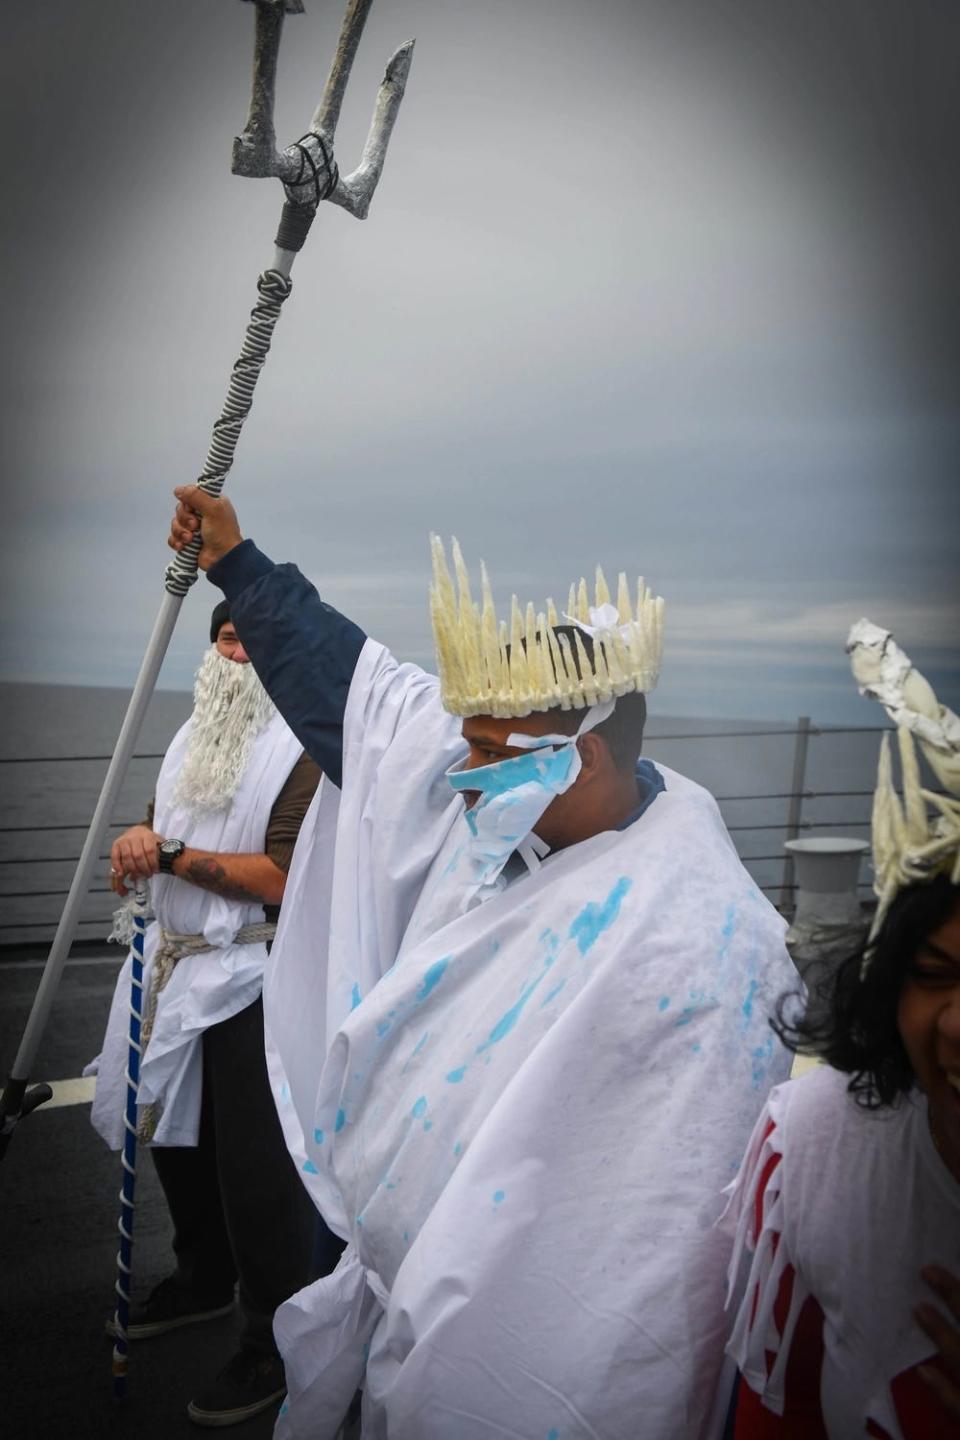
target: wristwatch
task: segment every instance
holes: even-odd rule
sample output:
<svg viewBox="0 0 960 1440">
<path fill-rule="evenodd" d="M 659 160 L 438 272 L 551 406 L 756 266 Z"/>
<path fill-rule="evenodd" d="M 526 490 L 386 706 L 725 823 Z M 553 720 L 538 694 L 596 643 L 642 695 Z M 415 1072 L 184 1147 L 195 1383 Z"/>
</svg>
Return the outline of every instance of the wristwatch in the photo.
<svg viewBox="0 0 960 1440">
<path fill-rule="evenodd" d="M 180 839 L 165 839 L 158 844 L 158 860 L 160 873 L 172 874 L 174 862 L 179 858 L 187 847 L 185 842 Z"/>
</svg>

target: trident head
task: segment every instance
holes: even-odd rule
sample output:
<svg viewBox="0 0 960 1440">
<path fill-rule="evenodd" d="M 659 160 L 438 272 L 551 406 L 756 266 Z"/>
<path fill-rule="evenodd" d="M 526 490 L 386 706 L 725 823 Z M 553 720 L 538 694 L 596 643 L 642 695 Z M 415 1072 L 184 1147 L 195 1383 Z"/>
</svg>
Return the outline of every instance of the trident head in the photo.
<svg viewBox="0 0 960 1440">
<path fill-rule="evenodd" d="M 303 0 L 251 0 L 257 6 L 253 86 L 250 109 L 243 133 L 233 141 L 232 172 L 249 177 L 275 176 L 281 178 L 288 201 L 308 224 L 322 199 L 332 200 L 357 218 L 365 218 L 380 176 L 389 140 L 405 88 L 414 42 L 410 41 L 398 49 L 388 62 L 359 166 L 349 175 L 341 176 L 334 158 L 334 138 L 343 98 L 362 31 L 373 0 L 348 0 L 337 47 L 321 101 L 303 138 L 282 151 L 277 151 L 273 120 L 277 57 L 285 13 L 302 13 Z"/>
</svg>

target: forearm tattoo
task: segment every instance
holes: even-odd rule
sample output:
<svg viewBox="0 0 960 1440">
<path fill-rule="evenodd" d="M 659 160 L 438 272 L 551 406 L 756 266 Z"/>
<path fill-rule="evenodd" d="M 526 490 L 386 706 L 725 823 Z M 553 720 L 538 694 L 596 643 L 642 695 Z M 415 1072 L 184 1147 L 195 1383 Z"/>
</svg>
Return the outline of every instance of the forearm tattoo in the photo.
<svg viewBox="0 0 960 1440">
<path fill-rule="evenodd" d="M 228 879 L 225 869 L 218 861 L 211 857 L 191 859 L 188 863 L 183 878 L 203 889 L 214 892 L 224 898 L 244 902 L 258 904 L 262 903 L 262 897 L 239 883 Z"/>
</svg>

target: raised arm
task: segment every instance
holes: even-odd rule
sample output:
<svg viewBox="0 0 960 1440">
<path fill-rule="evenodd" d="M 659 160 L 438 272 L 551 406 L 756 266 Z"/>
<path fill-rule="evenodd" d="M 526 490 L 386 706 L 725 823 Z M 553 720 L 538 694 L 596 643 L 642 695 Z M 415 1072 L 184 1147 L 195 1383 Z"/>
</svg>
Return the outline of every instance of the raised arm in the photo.
<svg viewBox="0 0 960 1440">
<path fill-rule="evenodd" d="M 178 551 L 199 531 L 204 542 L 197 562 L 230 601 L 232 622 L 261 680 L 281 714 L 307 752 L 338 787 L 342 780 L 342 731 L 345 706 L 356 663 L 367 637 L 361 629 L 322 600 L 315 588 L 293 564 L 276 565 L 249 540 L 243 540 L 234 508 L 227 499 L 210 497 L 196 485 L 176 488 L 178 503 L 167 544 Z"/>
</svg>

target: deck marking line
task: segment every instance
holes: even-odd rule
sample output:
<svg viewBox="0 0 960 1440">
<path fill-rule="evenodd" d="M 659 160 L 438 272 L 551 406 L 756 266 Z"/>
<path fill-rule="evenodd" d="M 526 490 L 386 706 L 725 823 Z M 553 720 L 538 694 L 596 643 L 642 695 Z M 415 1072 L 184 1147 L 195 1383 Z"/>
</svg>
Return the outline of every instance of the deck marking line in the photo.
<svg viewBox="0 0 960 1440">
<path fill-rule="evenodd" d="M 37 1113 L 72 1105 L 91 1103 L 94 1097 L 96 1082 L 96 1076 L 89 1076 L 49 1082 L 53 1091 L 53 1097 L 38 1109 Z"/>
<path fill-rule="evenodd" d="M 93 966 L 112 965 L 118 968 L 122 965 L 128 953 L 124 949 L 118 956 L 89 957 L 78 957 L 65 961 L 66 966 Z M 18 960 L 0 961 L 0 971 L 32 970 L 45 968 L 47 960 Z"/>
</svg>

